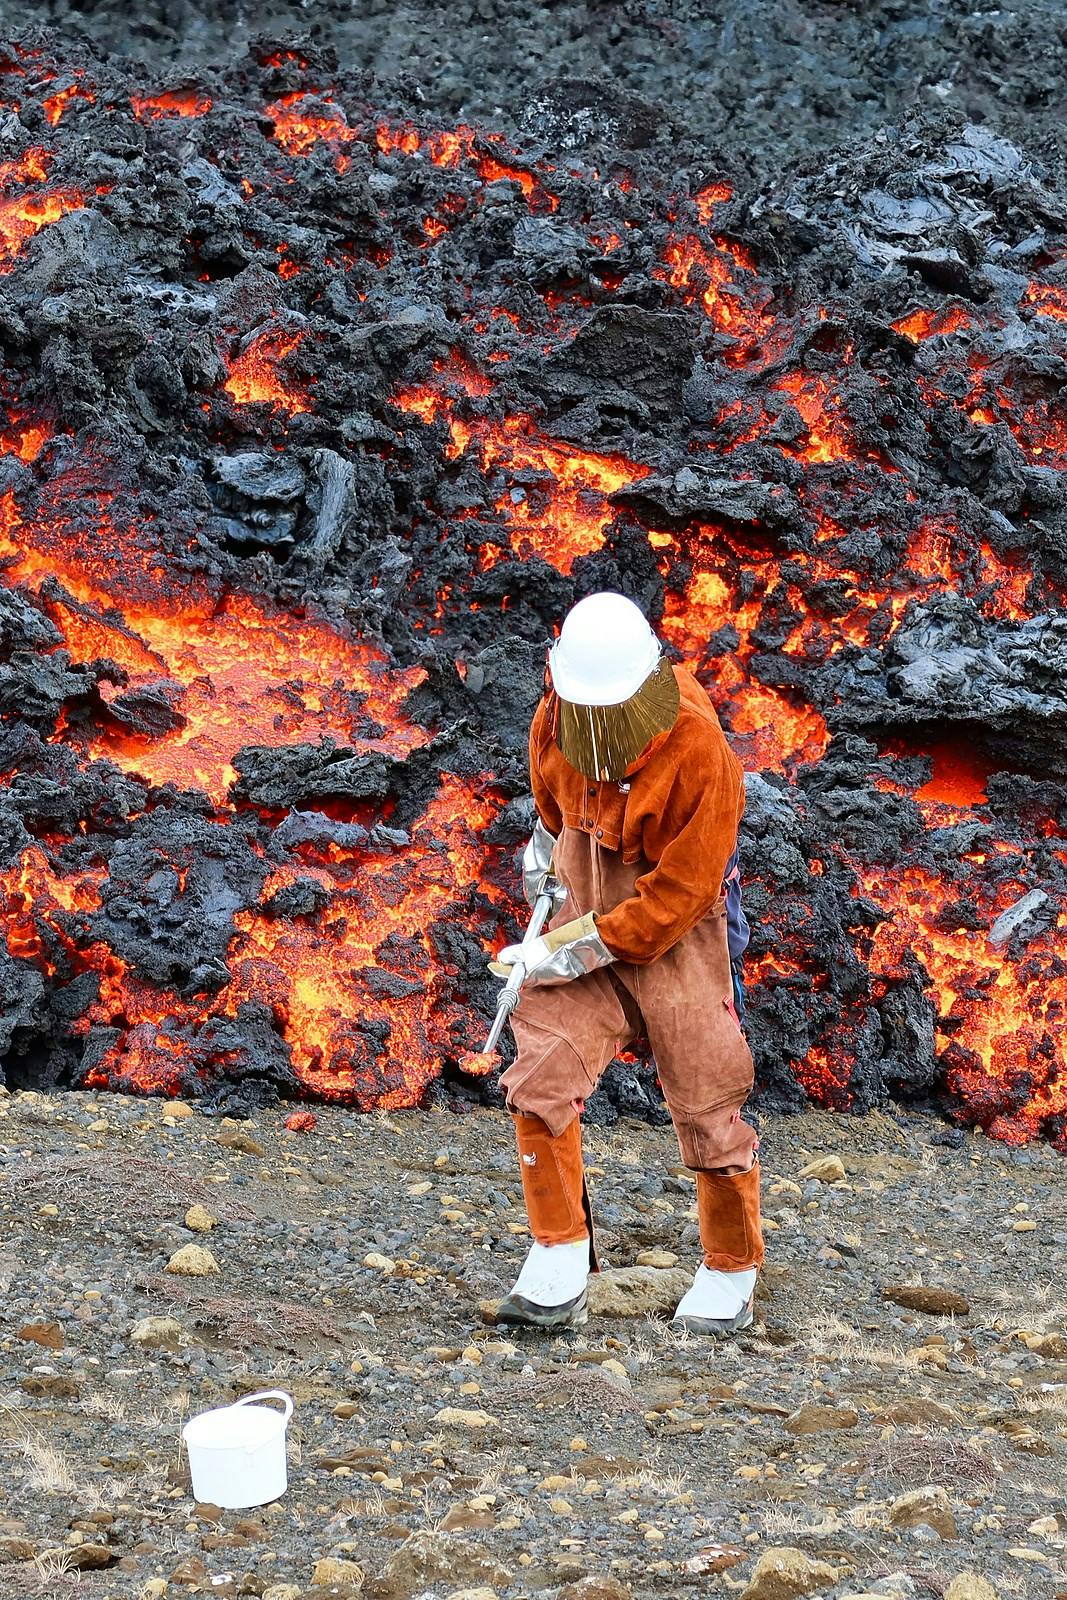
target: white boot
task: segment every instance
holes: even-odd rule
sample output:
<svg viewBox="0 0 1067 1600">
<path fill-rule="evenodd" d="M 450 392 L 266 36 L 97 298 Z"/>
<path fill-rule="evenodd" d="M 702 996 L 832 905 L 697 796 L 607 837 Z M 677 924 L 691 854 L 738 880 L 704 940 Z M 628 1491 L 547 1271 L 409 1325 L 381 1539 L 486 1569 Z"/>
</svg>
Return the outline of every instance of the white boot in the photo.
<svg viewBox="0 0 1067 1600">
<path fill-rule="evenodd" d="M 527 1325 L 547 1328 L 583 1325 L 587 1320 L 587 1285 L 590 1268 L 590 1243 L 588 1237 L 573 1242 L 546 1246 L 534 1242 L 511 1292 L 498 1308 L 497 1319 L 499 1323 Z"/>
<path fill-rule="evenodd" d="M 687 1327 L 693 1331 L 720 1337 L 746 1328 L 752 1325 L 754 1292 L 758 1269 L 752 1268 L 730 1273 L 709 1269 L 702 1262 L 697 1271 L 693 1284 L 679 1304 L 672 1322 Z"/>
</svg>

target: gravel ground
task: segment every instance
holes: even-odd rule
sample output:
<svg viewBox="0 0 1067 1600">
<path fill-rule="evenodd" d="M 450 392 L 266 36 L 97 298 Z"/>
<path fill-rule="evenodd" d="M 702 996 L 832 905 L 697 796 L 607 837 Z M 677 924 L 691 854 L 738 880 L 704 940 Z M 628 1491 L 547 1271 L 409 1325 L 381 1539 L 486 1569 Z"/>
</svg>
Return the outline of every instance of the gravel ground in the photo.
<svg viewBox="0 0 1067 1600">
<path fill-rule="evenodd" d="M 564 1338 L 502 1335 L 492 1315 L 528 1244 L 508 1121 L 500 1112 L 355 1115 L 319 1109 L 314 1132 L 286 1132 L 284 1107 L 240 1123 L 206 1118 L 185 1105 L 79 1094 L 0 1097 L 3 1148 L 0 1598 L 263 1594 L 277 1600 L 339 1595 L 626 1600 L 626 1596 L 740 1594 L 749 1600 L 946 1594 L 950 1600 L 1067 1594 L 1067 1223 L 1062 1160 L 1043 1148 L 1014 1151 L 904 1113 L 765 1120 L 763 1162 L 769 1250 L 753 1332 L 723 1346 L 673 1334 L 666 1319 L 697 1258 L 693 1188 L 668 1131 L 633 1122 L 588 1131 L 587 1153 L 606 1262 L 588 1327 Z M 289 1491 L 281 1502 L 252 1512 L 223 1512 L 193 1501 L 178 1431 L 189 1414 L 276 1385 L 294 1395 Z M 166 1270 L 187 1245 L 209 1252 L 202 1277 Z"/>
</svg>

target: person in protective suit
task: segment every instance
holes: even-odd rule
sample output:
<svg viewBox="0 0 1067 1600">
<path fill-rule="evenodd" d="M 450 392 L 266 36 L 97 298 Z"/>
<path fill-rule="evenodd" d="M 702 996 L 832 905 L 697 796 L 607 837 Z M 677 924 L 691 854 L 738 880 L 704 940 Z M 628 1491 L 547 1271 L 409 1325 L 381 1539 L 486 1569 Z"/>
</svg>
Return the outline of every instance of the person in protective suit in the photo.
<svg viewBox="0 0 1067 1600">
<path fill-rule="evenodd" d="M 501 1322 L 553 1328 L 585 1323 L 588 1273 L 596 1269 L 591 1208 L 583 1171 L 580 1112 L 606 1066 L 627 1043 L 643 1032 L 651 1045 L 683 1161 L 694 1171 L 703 1259 L 674 1319 L 700 1332 L 722 1335 L 750 1326 L 756 1277 L 763 1258 L 755 1130 L 740 1116 L 753 1082 L 752 1058 L 739 1021 L 732 963 L 747 942 L 736 864 L 738 826 L 744 805 L 743 775 L 705 692 L 688 672 L 670 665 L 641 610 L 620 594 L 595 594 L 571 609 L 549 654 L 545 693 L 529 734 L 531 783 L 538 819 L 523 861 L 527 899 L 547 885 L 556 899 L 548 930 L 522 955 L 528 973 L 512 1023 L 518 1056 L 501 1078 L 516 1131 L 523 1187 L 533 1243 L 513 1289 L 497 1313 Z M 507 977 L 521 947 L 502 949 L 491 970 Z"/>
</svg>

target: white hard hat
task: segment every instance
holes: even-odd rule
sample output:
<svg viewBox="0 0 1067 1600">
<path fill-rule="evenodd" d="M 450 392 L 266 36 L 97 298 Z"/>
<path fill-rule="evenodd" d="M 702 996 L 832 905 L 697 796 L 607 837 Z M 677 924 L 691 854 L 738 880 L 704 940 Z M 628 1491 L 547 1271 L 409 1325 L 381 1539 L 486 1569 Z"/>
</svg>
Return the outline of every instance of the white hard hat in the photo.
<svg viewBox="0 0 1067 1600">
<path fill-rule="evenodd" d="M 604 592 L 588 596 L 573 607 L 564 620 L 559 637 L 549 652 L 549 665 L 553 686 L 560 698 L 577 705 L 601 707 L 621 704 L 636 693 L 657 665 L 661 652 L 660 644 L 639 607 L 620 593 Z"/>
</svg>

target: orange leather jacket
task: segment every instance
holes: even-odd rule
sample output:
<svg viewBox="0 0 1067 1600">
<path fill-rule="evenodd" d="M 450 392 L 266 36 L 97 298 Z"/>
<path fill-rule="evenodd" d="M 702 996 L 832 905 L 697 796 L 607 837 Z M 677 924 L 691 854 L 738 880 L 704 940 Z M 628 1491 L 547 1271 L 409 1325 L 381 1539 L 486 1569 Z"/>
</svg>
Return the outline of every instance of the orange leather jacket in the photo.
<svg viewBox="0 0 1067 1600">
<path fill-rule="evenodd" d="M 729 747 L 709 698 L 689 672 L 675 666 L 680 689 L 680 710 L 673 729 L 653 740 L 619 783 L 589 780 L 566 761 L 553 739 L 548 701 L 543 700 L 535 714 L 530 735 L 531 790 L 543 825 L 557 837 L 564 827 L 587 833 L 603 849 L 620 852 L 628 865 L 645 859 L 650 869 L 637 879 L 634 894 L 611 909 L 598 912 L 597 929 L 607 948 L 620 960 L 643 966 L 659 958 L 708 914 L 723 892 L 723 874 L 734 850 L 744 805 L 743 769 Z"/>
</svg>

